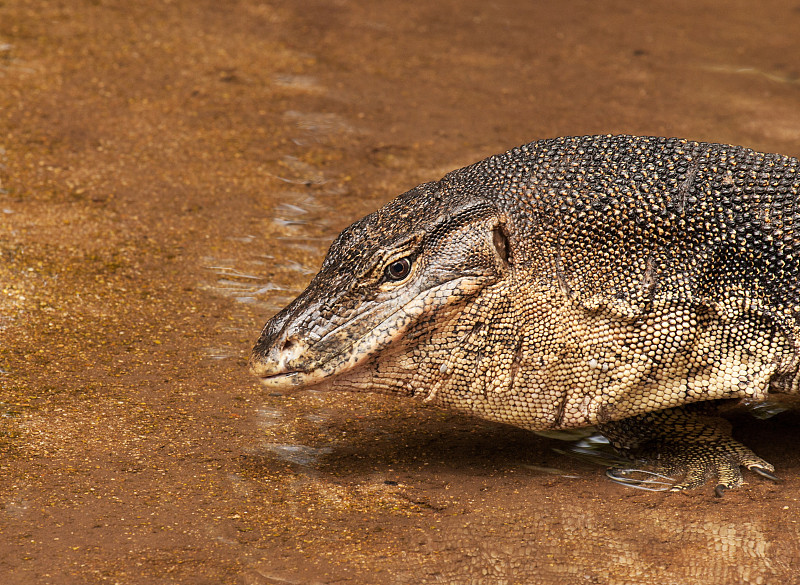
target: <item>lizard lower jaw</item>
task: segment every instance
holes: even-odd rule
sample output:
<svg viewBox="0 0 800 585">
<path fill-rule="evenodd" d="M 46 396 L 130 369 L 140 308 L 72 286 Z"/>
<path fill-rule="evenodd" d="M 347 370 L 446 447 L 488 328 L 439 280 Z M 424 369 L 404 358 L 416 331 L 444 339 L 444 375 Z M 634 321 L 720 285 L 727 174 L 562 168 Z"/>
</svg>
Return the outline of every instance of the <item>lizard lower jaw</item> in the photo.
<svg viewBox="0 0 800 585">
<path fill-rule="evenodd" d="M 268 388 L 286 390 L 299 389 L 317 384 L 328 376 L 318 370 L 307 371 L 284 369 L 280 367 L 275 367 L 275 364 L 266 364 L 253 360 L 250 366 L 251 373 L 257 377 L 262 385 Z"/>
<path fill-rule="evenodd" d="M 259 380 L 262 385 L 271 388 L 279 388 L 284 389 L 297 388 L 305 384 L 305 377 L 302 372 L 294 371 L 268 375 L 259 375 Z"/>
</svg>

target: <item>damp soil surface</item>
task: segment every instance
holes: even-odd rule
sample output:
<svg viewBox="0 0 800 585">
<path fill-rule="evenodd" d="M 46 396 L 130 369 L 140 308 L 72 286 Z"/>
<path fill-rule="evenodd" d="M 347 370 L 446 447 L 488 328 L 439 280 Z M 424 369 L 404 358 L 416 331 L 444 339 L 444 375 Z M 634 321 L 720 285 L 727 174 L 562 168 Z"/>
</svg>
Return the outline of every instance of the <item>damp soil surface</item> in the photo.
<svg viewBox="0 0 800 585">
<path fill-rule="evenodd" d="M 519 3 L 514 1 L 191 0 L 0 0 L 0 581 L 7 584 L 159 583 L 226 584 L 588 583 L 613 584 L 800 583 L 800 425 L 796 415 L 736 420 L 736 435 L 778 468 L 781 484 L 750 475 L 746 486 L 715 499 L 711 487 L 677 495 L 636 491 L 608 482 L 600 466 L 558 453 L 566 443 L 404 400 L 372 395 L 304 393 L 284 397 L 264 391 L 246 372 L 247 355 L 264 322 L 308 283 L 337 231 L 408 188 L 491 154 L 536 139 L 572 134 L 617 133 L 664 135 L 747 145 L 760 150 L 800 156 L 800 2 L 630 2 L 626 0 Z"/>
</svg>

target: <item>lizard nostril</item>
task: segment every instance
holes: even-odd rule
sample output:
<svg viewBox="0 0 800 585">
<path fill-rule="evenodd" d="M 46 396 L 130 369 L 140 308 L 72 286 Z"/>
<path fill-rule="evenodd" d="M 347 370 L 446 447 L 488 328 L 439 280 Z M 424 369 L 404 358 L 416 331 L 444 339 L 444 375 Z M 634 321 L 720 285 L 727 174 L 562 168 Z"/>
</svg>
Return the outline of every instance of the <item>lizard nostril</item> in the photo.
<svg viewBox="0 0 800 585">
<path fill-rule="evenodd" d="M 281 353 L 285 354 L 293 351 L 297 344 L 294 338 L 287 338 L 282 347 L 281 348 Z"/>
</svg>

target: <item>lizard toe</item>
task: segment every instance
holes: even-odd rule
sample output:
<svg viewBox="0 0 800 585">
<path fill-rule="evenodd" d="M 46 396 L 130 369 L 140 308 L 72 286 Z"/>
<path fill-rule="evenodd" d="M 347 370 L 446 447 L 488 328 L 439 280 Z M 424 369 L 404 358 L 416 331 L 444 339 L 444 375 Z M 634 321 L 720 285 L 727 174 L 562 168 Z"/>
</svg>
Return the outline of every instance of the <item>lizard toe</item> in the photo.
<svg viewBox="0 0 800 585">
<path fill-rule="evenodd" d="M 773 473 L 774 469 L 773 466 L 768 464 L 769 465 L 765 467 L 758 465 L 752 465 L 748 466 L 748 469 L 762 476 L 775 482 L 779 482 L 780 478 Z"/>
</svg>

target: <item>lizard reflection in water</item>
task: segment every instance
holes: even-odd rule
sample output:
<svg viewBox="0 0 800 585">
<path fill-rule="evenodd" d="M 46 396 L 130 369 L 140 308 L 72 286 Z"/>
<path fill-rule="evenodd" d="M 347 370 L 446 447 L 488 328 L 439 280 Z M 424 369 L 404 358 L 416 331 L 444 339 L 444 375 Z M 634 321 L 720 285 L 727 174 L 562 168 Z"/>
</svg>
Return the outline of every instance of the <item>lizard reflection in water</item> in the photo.
<svg viewBox="0 0 800 585">
<path fill-rule="evenodd" d="M 419 185 L 344 230 L 333 243 L 318 274 L 300 296 L 267 323 L 252 353 L 251 368 L 267 387 L 283 389 L 309 387 L 402 394 L 535 431 L 596 425 L 626 457 L 656 462 L 659 471 L 684 474 L 672 489 L 694 488 L 715 475 L 718 493 L 743 484 L 742 466 L 772 478 L 773 467 L 730 436 L 730 424 L 715 415 L 718 406 L 737 402 L 751 405 L 800 393 L 800 322 L 800 182 L 797 159 L 733 146 L 664 138 L 607 135 L 563 138 L 534 142 L 450 173 L 439 181 Z"/>
</svg>

